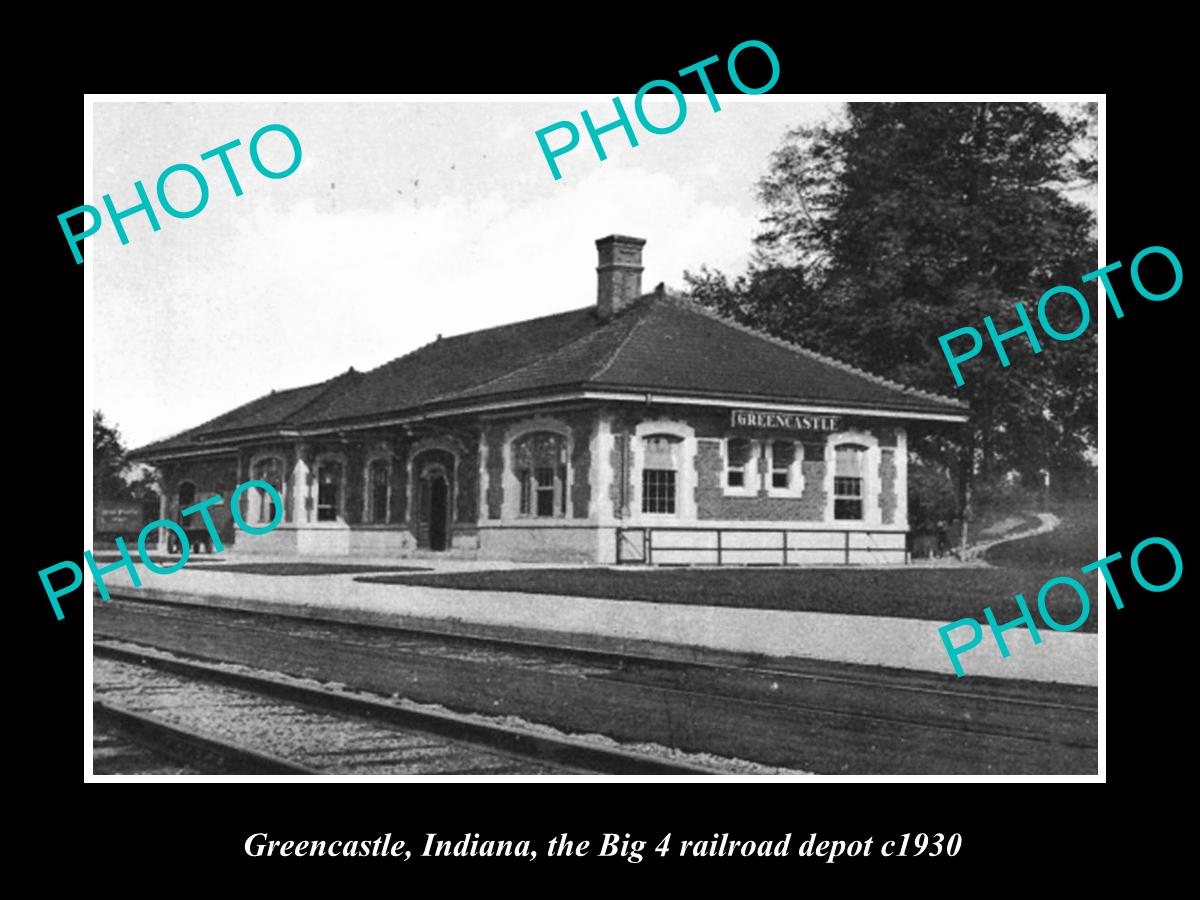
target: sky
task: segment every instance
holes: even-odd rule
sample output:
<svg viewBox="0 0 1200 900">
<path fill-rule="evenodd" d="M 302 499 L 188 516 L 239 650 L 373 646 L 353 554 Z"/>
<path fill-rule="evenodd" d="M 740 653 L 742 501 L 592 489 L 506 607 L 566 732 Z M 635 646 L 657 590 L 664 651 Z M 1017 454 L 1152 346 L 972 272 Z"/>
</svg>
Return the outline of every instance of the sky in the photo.
<svg viewBox="0 0 1200 900">
<path fill-rule="evenodd" d="M 632 148 L 620 128 L 602 136 L 608 159 L 600 162 L 580 121 L 585 107 L 598 127 L 616 117 L 611 98 L 596 96 L 531 102 L 96 102 L 93 114 L 93 191 L 85 201 L 100 208 L 107 193 L 118 212 L 138 203 L 134 182 L 142 180 L 162 227 L 155 233 L 142 212 L 123 219 L 130 243 L 122 246 L 109 219 L 84 249 L 94 270 L 89 336 L 94 351 L 90 398 L 132 448 L 185 430 L 268 392 L 324 380 L 351 368 L 367 371 L 437 338 L 586 306 L 596 301 L 596 239 L 615 232 L 645 238 L 643 288 L 683 286 L 683 272 L 704 265 L 735 274 L 745 270 L 761 212 L 754 188 L 789 128 L 838 116 L 840 105 L 721 95 L 717 113 L 703 94 L 688 96 L 684 123 L 670 135 L 651 135 L 633 119 L 639 145 Z M 189 163 L 204 172 L 210 193 L 206 208 L 189 219 L 166 216 L 153 193 L 160 172 L 175 163 Z M 251 136 L 265 124 L 288 125 L 302 144 L 301 165 L 287 178 L 269 179 L 256 172 L 247 153 Z M 560 120 L 573 121 L 582 133 L 579 147 L 557 159 L 563 178 L 554 181 L 534 133 Z M 176 209 L 189 210 L 200 197 L 195 181 L 185 173 L 170 176 L 166 194 Z M 200 154 L 237 138 L 242 144 L 228 154 L 245 194 L 236 198 L 218 160 L 200 161 Z M 264 166 L 281 171 L 292 160 L 287 138 L 272 132 L 259 145 Z M 649 120 L 665 125 L 678 113 L 674 99 L 646 103 Z M 547 138 L 555 148 L 566 138 L 561 130 Z"/>
</svg>

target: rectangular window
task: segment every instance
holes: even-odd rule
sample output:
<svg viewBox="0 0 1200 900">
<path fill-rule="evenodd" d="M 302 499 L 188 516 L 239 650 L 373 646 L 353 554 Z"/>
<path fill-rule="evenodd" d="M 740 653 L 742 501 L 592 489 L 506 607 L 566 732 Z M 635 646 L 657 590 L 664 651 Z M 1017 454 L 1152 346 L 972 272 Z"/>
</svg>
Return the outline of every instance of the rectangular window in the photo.
<svg viewBox="0 0 1200 900">
<path fill-rule="evenodd" d="M 370 464 L 371 514 L 370 521 L 376 524 L 382 524 L 387 522 L 389 478 L 388 461 L 376 460 Z"/>
<path fill-rule="evenodd" d="M 532 484 L 532 473 L 529 469 L 524 469 L 519 472 L 520 492 L 520 513 L 528 516 L 531 512 Z"/>
<path fill-rule="evenodd" d="M 657 469 L 643 469 L 642 477 L 642 511 L 648 513 L 674 514 L 676 510 L 675 494 L 676 480 L 676 474 L 675 470 Z"/>
<path fill-rule="evenodd" d="M 862 509 L 862 479 L 855 477 L 834 477 L 834 519 L 862 520 L 863 516 Z"/>
<path fill-rule="evenodd" d="M 318 476 L 317 521 L 337 521 L 339 512 L 339 504 L 338 500 L 341 477 L 341 466 L 335 463 L 327 463 L 320 466 Z"/>
<path fill-rule="evenodd" d="M 771 475 L 773 488 L 786 490 L 792 487 L 792 470 L 796 454 L 795 444 L 789 441 L 774 441 L 771 446 L 772 470 Z"/>
<path fill-rule="evenodd" d="M 863 519 L 863 478 L 865 466 L 866 447 L 850 444 L 837 446 L 835 450 L 834 495 L 834 519 L 857 520 Z"/>
<path fill-rule="evenodd" d="M 566 466 L 560 465 L 555 467 L 541 466 L 531 469 L 522 469 L 518 474 L 520 489 L 520 513 L 527 516 L 546 517 L 566 516 Z"/>
<path fill-rule="evenodd" d="M 643 438 L 642 475 L 642 512 L 672 515 L 676 514 L 676 488 L 682 442 L 679 438 L 671 435 L 650 435 Z"/>
<path fill-rule="evenodd" d="M 727 440 L 727 455 L 726 486 L 730 488 L 744 488 L 754 485 L 752 465 L 755 457 L 755 445 L 751 440 L 731 438 Z"/>
<path fill-rule="evenodd" d="M 551 467 L 538 467 L 535 471 L 536 515 L 540 517 L 552 517 L 555 513 L 554 495 L 555 491 L 555 469 Z"/>
</svg>

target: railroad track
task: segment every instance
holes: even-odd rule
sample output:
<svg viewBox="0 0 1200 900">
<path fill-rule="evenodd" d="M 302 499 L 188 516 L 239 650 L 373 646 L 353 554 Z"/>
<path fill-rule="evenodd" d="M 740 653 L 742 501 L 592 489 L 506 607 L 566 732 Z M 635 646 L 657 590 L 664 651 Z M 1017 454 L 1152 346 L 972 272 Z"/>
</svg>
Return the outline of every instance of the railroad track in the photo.
<svg viewBox="0 0 1200 900">
<path fill-rule="evenodd" d="M 533 717 L 574 732 L 602 731 L 621 741 L 652 741 L 685 750 L 755 760 L 767 764 L 828 773 L 1092 773 L 1098 764 L 1096 691 L 1078 687 L 970 679 L 963 682 L 933 674 L 812 661 L 783 666 L 765 660 L 689 661 L 372 625 L 346 624 L 300 616 L 232 609 L 130 595 L 96 608 L 95 633 L 230 661 L 264 660 L 262 664 L 310 678 L 335 665 L 339 679 L 368 689 L 451 706 Z"/>
<path fill-rule="evenodd" d="M 95 663 L 94 721 L 130 736 L 135 742 L 201 770 L 245 774 L 567 774 L 590 773 L 672 775 L 714 774 L 714 769 L 578 740 L 487 722 L 454 713 L 410 708 L 383 700 L 296 681 L 273 673 L 257 672 L 177 657 L 148 648 L 134 648 L 98 641 L 93 644 Z"/>
<path fill-rule="evenodd" d="M 238 745 L 209 733 L 170 723 L 162 719 L 96 699 L 93 703 L 93 724 L 109 731 L 109 739 L 116 734 L 124 752 L 114 766 L 112 759 L 105 760 L 107 771 L 101 771 L 99 760 L 93 759 L 95 774 L 164 774 L 163 758 L 177 763 L 176 770 L 167 774 L 319 774 L 314 770 L 269 753 Z"/>
<path fill-rule="evenodd" d="M 205 770 L 189 764 L 177 755 L 155 750 L 148 740 L 138 741 L 128 727 L 122 727 L 103 717 L 102 712 L 93 716 L 93 774 L 100 776 L 131 773 L 172 776 L 205 774 Z"/>
</svg>

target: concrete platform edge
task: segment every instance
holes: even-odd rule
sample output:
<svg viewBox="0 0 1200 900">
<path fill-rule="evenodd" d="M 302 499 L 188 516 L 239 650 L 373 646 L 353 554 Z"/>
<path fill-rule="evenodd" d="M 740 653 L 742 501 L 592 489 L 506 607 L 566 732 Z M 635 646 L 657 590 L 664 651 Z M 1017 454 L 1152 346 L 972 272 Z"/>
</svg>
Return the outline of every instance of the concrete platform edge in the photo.
<svg viewBox="0 0 1200 900">
<path fill-rule="evenodd" d="M 265 599 L 144 587 L 135 589 L 110 588 L 111 601 L 146 599 L 339 623 L 419 631 L 448 636 L 513 641 L 563 649 L 638 656 L 684 663 L 719 665 L 737 665 L 794 672 L 815 666 L 837 669 L 849 674 L 878 670 L 913 678 L 935 678 L 964 688 L 971 684 L 1022 685 L 1087 690 L 1095 687 L 1069 682 L 1048 682 L 1040 679 L 1002 678 L 989 675 L 978 675 L 951 682 L 941 674 L 918 668 L 905 668 L 826 659 L 814 656 L 778 656 L 765 653 L 756 654 L 716 648 L 631 638 L 588 632 L 529 628 L 521 626 L 476 622 L 454 617 L 423 617 L 356 607 L 339 607 L 322 604 L 282 603 Z"/>
</svg>

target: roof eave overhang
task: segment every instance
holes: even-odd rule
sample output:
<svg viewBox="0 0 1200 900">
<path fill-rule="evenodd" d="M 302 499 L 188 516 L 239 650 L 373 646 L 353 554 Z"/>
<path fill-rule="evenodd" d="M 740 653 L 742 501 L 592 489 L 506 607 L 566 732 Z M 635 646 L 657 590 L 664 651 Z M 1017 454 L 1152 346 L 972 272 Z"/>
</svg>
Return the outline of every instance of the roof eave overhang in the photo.
<svg viewBox="0 0 1200 900">
<path fill-rule="evenodd" d="M 608 400 L 637 399 L 652 403 L 673 403 L 685 405 L 714 406 L 726 406 L 742 404 L 758 404 L 788 412 L 806 412 L 953 422 L 967 422 L 969 418 L 969 409 L 948 409 L 944 411 L 906 409 L 901 407 L 888 407 L 866 404 L 842 403 L 831 403 L 827 401 L 783 400 L 779 398 L 751 395 L 716 395 L 710 396 L 694 393 L 679 393 L 659 391 L 635 391 L 630 393 L 605 390 L 585 392 L 588 399 Z"/>
<path fill-rule="evenodd" d="M 790 400 L 758 395 L 713 395 L 634 388 L 575 388 L 555 392 L 439 404 L 404 412 L 384 413 L 361 420 L 301 427 L 293 425 L 288 428 L 223 436 L 225 441 L 235 439 L 241 442 L 250 440 L 311 437 L 392 426 L 412 424 L 435 419 L 567 402 L 590 401 L 630 402 L 706 406 L 723 406 L 753 404 L 765 405 L 780 411 L 866 416 L 919 421 L 962 423 L 969 421 L 969 410 L 964 408 L 940 410 L 904 408 L 842 402 Z M 220 447 L 157 451 L 131 454 L 131 458 L 147 460 L 234 454 L 237 447 L 225 445 Z"/>
<path fill-rule="evenodd" d="M 164 448 L 160 450 L 136 450 L 129 453 L 128 458 L 134 461 L 143 462 L 150 462 L 181 458 L 207 456 L 219 456 L 236 455 L 238 451 L 237 446 L 215 446 L 217 447 L 194 448 L 182 448 L 178 449 Z"/>
<path fill-rule="evenodd" d="M 447 403 L 406 412 L 384 413 L 365 421 L 313 426 L 302 430 L 304 436 L 416 423 L 432 419 L 584 400 L 649 403 L 672 403 L 684 405 L 725 406 L 740 404 L 759 404 L 786 411 L 857 415 L 930 421 L 965 422 L 969 420 L 969 410 L 964 408 L 941 411 L 892 408 L 866 404 L 832 404 L 822 401 L 785 401 L 772 397 L 753 395 L 705 395 L 700 393 L 672 392 L 640 388 L 602 389 L 580 387 L 546 393 L 522 394 L 474 401 Z"/>
</svg>

